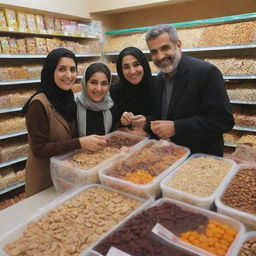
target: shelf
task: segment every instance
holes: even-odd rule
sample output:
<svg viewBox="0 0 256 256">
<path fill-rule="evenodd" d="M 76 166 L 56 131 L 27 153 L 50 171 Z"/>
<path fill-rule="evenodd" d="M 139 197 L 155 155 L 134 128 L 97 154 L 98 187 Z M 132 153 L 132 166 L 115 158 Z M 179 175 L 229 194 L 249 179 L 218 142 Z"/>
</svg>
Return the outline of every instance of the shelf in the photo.
<svg viewBox="0 0 256 256">
<path fill-rule="evenodd" d="M 14 112 L 22 110 L 22 106 L 18 107 L 13 107 L 0 109 L 0 114 L 3 113 L 7 113 Z"/>
<path fill-rule="evenodd" d="M 22 131 L 14 132 L 1 135 L 0 136 L 0 140 L 2 140 L 8 138 L 20 136 L 28 133 L 26 132 L 28 131 L 24 130 Z"/>
<path fill-rule="evenodd" d="M 28 79 L 24 80 L 14 80 L 0 81 L 0 86 L 7 85 L 13 85 L 26 84 L 39 83 L 40 81 L 40 79 Z"/>
<path fill-rule="evenodd" d="M 256 79 L 256 74 L 254 75 L 223 75 L 224 80 L 245 80 Z"/>
<path fill-rule="evenodd" d="M 87 39 L 97 39 L 101 38 L 97 35 L 83 34 L 78 34 L 65 32 L 59 31 L 61 32 L 51 32 L 45 30 L 37 31 L 39 30 L 31 31 L 20 29 L 19 28 L 15 29 L 10 27 L 3 28 L 3 26 L 0 30 L 0 33 L 9 33 L 13 34 L 32 35 L 39 36 L 64 37 L 76 38 Z"/>
<path fill-rule="evenodd" d="M 237 50 L 249 53 L 255 54 L 256 47 L 256 43 L 249 43 L 251 44 L 232 45 L 213 46 L 206 47 L 190 48 L 184 48 L 183 47 L 182 52 L 189 53 L 195 53 L 214 52 L 221 52 L 225 51 L 236 52 Z M 104 53 L 106 57 L 107 56 L 118 56 L 119 54 L 118 50 L 117 52 L 108 52 Z M 145 54 L 150 54 L 149 50 L 143 50 L 141 51 Z"/>
<path fill-rule="evenodd" d="M 0 191 L 0 195 L 8 192 L 20 187 L 25 185 L 25 182 L 23 181 L 18 183 L 17 183 L 1 190 Z"/>
<path fill-rule="evenodd" d="M 252 132 L 256 132 L 256 127 L 243 126 L 235 125 L 233 128 L 233 130 L 246 131 Z"/>
<path fill-rule="evenodd" d="M 252 105 L 256 105 L 256 100 L 234 100 L 230 99 L 230 103 L 235 104 L 241 104 Z"/>
<path fill-rule="evenodd" d="M 232 142 L 225 141 L 224 144 L 225 146 L 232 147 L 236 147 L 236 144 Z"/>
<path fill-rule="evenodd" d="M 47 54 L 39 55 L 41 54 L 0 54 L 0 59 L 37 59 L 46 58 Z M 95 57 L 99 57 L 102 56 L 98 53 L 83 53 L 85 54 L 78 53 L 80 54 L 75 54 L 77 58 Z"/>
<path fill-rule="evenodd" d="M 13 164 L 27 160 L 27 157 L 23 156 L 24 157 L 19 157 L 15 159 L 8 161 L 7 161 L 0 163 L 0 168 L 12 165 Z"/>
</svg>

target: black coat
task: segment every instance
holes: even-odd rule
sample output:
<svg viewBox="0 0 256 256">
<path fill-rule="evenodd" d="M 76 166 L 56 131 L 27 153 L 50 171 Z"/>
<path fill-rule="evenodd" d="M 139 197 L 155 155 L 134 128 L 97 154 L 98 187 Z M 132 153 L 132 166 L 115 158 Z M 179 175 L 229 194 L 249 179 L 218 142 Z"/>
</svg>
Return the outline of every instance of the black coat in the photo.
<svg viewBox="0 0 256 256">
<path fill-rule="evenodd" d="M 189 147 L 192 153 L 206 153 L 219 156 L 223 155 L 224 146 L 223 133 L 231 130 L 234 124 L 234 119 L 231 110 L 230 102 L 225 89 L 222 74 L 215 66 L 207 62 L 183 54 L 174 78 L 174 86 L 166 120 L 174 120 L 175 134 L 171 139 L 174 143 Z M 160 72 L 154 80 L 151 88 L 153 111 L 153 120 L 161 120 L 161 108 L 162 96 L 164 85 L 164 73 Z"/>
</svg>

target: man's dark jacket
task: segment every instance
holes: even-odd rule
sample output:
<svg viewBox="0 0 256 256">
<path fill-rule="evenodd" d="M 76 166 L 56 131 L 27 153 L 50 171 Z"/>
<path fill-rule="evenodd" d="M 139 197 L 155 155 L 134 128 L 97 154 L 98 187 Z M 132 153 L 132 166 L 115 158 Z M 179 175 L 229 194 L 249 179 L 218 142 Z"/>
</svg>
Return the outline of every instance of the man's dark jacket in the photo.
<svg viewBox="0 0 256 256">
<path fill-rule="evenodd" d="M 202 60 L 188 56 L 183 53 L 175 75 L 172 95 L 168 111 L 167 120 L 174 120 L 175 134 L 171 139 L 176 144 L 189 147 L 192 153 L 205 153 L 220 156 L 222 156 L 224 148 L 223 133 L 231 130 L 234 124 L 234 119 L 232 114 L 231 107 L 224 85 L 224 81 L 221 73 L 214 65 Z M 164 83 L 164 73 L 160 72 L 153 81 L 151 88 L 153 115 L 152 120 L 161 120 L 161 106 Z"/>
</svg>

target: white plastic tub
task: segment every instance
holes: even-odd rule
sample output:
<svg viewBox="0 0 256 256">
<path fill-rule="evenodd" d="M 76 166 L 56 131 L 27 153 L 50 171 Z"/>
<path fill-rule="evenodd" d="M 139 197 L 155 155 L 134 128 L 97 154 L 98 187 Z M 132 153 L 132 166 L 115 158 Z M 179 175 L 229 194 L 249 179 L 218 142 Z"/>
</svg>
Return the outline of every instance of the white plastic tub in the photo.
<svg viewBox="0 0 256 256">
<path fill-rule="evenodd" d="M 236 250 L 236 254 L 233 255 L 239 255 L 239 253 L 244 243 L 251 239 L 255 239 L 256 241 L 256 231 L 252 231 L 250 232 L 246 232 L 242 238 L 239 242 L 236 247 L 237 248 Z"/>
<path fill-rule="evenodd" d="M 224 204 L 221 200 L 222 197 L 228 187 L 229 184 L 237 173 L 242 169 L 247 168 L 256 168 L 256 165 L 252 165 L 243 164 L 239 165 L 238 165 L 235 171 L 232 175 L 228 180 L 226 184 L 220 190 L 217 197 L 216 198 L 215 203 L 217 207 L 218 212 L 229 216 L 240 221 L 244 224 L 249 228 L 253 230 L 256 230 L 256 215 L 245 212 L 231 207 Z"/>
<path fill-rule="evenodd" d="M 139 197 L 148 198 L 152 196 L 157 196 L 160 192 L 160 181 L 174 169 L 179 165 L 189 156 L 190 152 L 189 148 L 179 146 L 170 142 L 161 140 L 160 141 L 154 140 L 147 140 L 143 146 L 122 158 L 120 161 L 124 161 L 128 163 L 130 157 L 136 155 L 139 151 L 143 149 L 143 147 L 150 143 L 154 143 L 154 147 L 159 147 L 167 145 L 172 145 L 178 148 L 181 148 L 185 150 L 185 154 L 179 159 L 166 169 L 164 170 L 149 183 L 147 184 L 136 184 L 132 182 L 119 178 L 113 177 L 107 174 L 110 170 L 114 168 L 115 163 L 108 164 L 105 168 L 101 169 L 99 173 L 99 177 L 102 184 L 134 195 Z"/>
<path fill-rule="evenodd" d="M 119 131 L 115 131 L 115 132 L 105 135 L 106 138 L 111 138 L 112 136 L 116 136 L 122 138 L 127 138 L 131 139 L 138 140 L 137 144 L 130 148 L 124 148 L 117 154 L 103 161 L 97 165 L 92 168 L 87 169 L 83 169 L 79 167 L 75 166 L 71 163 L 70 163 L 65 160 L 71 159 L 72 156 L 79 152 L 78 150 L 70 152 L 66 154 L 58 156 L 52 157 L 50 161 L 50 166 L 51 174 L 53 182 L 55 189 L 59 192 L 63 192 L 67 190 L 76 186 L 92 184 L 99 183 L 99 179 L 98 174 L 99 170 L 104 167 L 109 163 L 120 157 L 130 151 L 134 150 L 142 145 L 146 139 L 145 137 L 138 136 Z"/>
<path fill-rule="evenodd" d="M 8 244 L 20 238 L 23 234 L 23 232 L 27 226 L 30 222 L 34 222 L 42 218 L 47 215 L 47 213 L 55 208 L 60 205 L 64 203 L 68 200 L 73 198 L 75 196 L 89 189 L 97 187 L 103 188 L 108 191 L 112 191 L 120 194 L 128 198 L 130 198 L 142 203 L 142 205 L 140 206 L 130 214 L 130 215 L 139 212 L 149 205 L 151 205 L 153 201 L 153 197 L 147 200 L 130 195 L 101 185 L 95 184 L 92 185 L 90 185 L 73 189 L 66 192 L 62 194 L 54 200 L 49 204 L 43 208 L 38 210 L 38 211 L 33 217 L 29 218 L 15 228 L 11 230 L 6 234 L 2 237 L 0 237 L 0 255 L 7 256 L 7 255 L 4 250 L 4 247 Z M 127 219 L 128 219 L 129 215 L 120 221 L 118 225 L 122 223 Z M 108 234 L 112 229 L 111 229 L 105 233 Z"/>
<path fill-rule="evenodd" d="M 167 198 L 163 198 L 156 201 L 152 204 L 144 209 L 145 210 L 150 208 L 154 206 L 158 206 L 164 203 L 168 202 L 176 205 L 185 211 L 201 214 L 207 217 L 212 220 L 215 220 L 221 223 L 225 224 L 234 229 L 237 230 L 237 234 L 225 256 L 235 256 L 237 251 L 237 245 L 241 243 L 245 233 L 245 228 L 243 224 L 238 221 L 231 218 L 227 216 L 204 209 L 185 203 L 173 199 Z M 127 220 L 120 225 L 117 226 L 110 232 L 101 237 L 98 241 L 93 244 L 85 251 L 83 255 L 88 256 L 101 256 L 103 255 L 94 250 L 98 245 L 110 235 L 124 226 L 127 221 L 133 217 L 141 213 L 142 210 L 132 213 Z M 174 246 L 192 255 L 197 255 L 204 256 L 204 254 L 200 254 L 200 252 L 191 250 L 189 251 L 184 247 L 180 245 L 170 242 L 170 246 Z M 160 238 L 159 243 L 168 244 L 168 241 L 159 235 L 158 237 Z"/>
<path fill-rule="evenodd" d="M 170 174 L 164 179 L 162 180 L 160 185 L 162 190 L 163 196 L 164 197 L 176 199 L 193 205 L 207 209 L 210 209 L 212 206 L 216 197 L 222 188 L 225 187 L 228 180 L 232 175 L 234 172 L 236 167 L 236 163 L 232 160 L 224 158 L 206 154 L 202 154 L 196 153 L 198 154 L 193 154 L 177 168 Z M 222 181 L 212 194 L 206 197 L 202 197 L 179 190 L 173 188 L 167 185 L 172 178 L 174 177 L 181 167 L 190 161 L 200 157 L 206 157 L 211 158 L 225 162 L 227 162 L 231 164 L 231 168 Z"/>
</svg>

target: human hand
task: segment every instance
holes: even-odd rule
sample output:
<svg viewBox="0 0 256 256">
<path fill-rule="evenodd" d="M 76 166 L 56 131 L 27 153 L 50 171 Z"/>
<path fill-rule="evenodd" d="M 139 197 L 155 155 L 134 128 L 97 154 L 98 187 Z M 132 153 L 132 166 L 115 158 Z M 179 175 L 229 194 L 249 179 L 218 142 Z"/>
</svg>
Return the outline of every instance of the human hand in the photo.
<svg viewBox="0 0 256 256">
<path fill-rule="evenodd" d="M 168 139 L 173 136 L 175 135 L 175 130 L 174 123 L 173 121 L 163 120 L 159 120 L 155 121 L 151 121 L 151 128 L 152 132 L 162 139 Z"/>
<path fill-rule="evenodd" d="M 146 118 L 142 115 L 136 115 L 132 117 L 131 121 L 132 125 L 133 125 L 139 128 L 143 129 L 146 125 Z"/>
<path fill-rule="evenodd" d="M 120 120 L 122 125 L 127 126 L 132 124 L 132 119 L 134 116 L 132 112 L 124 112 L 122 115 Z"/>
<path fill-rule="evenodd" d="M 90 136 L 86 136 L 79 138 L 79 139 L 81 146 L 82 149 L 84 149 L 95 152 L 96 151 L 98 151 L 102 149 L 106 146 L 107 142 L 107 141 L 104 136 L 92 135 L 88 135 Z"/>
</svg>

